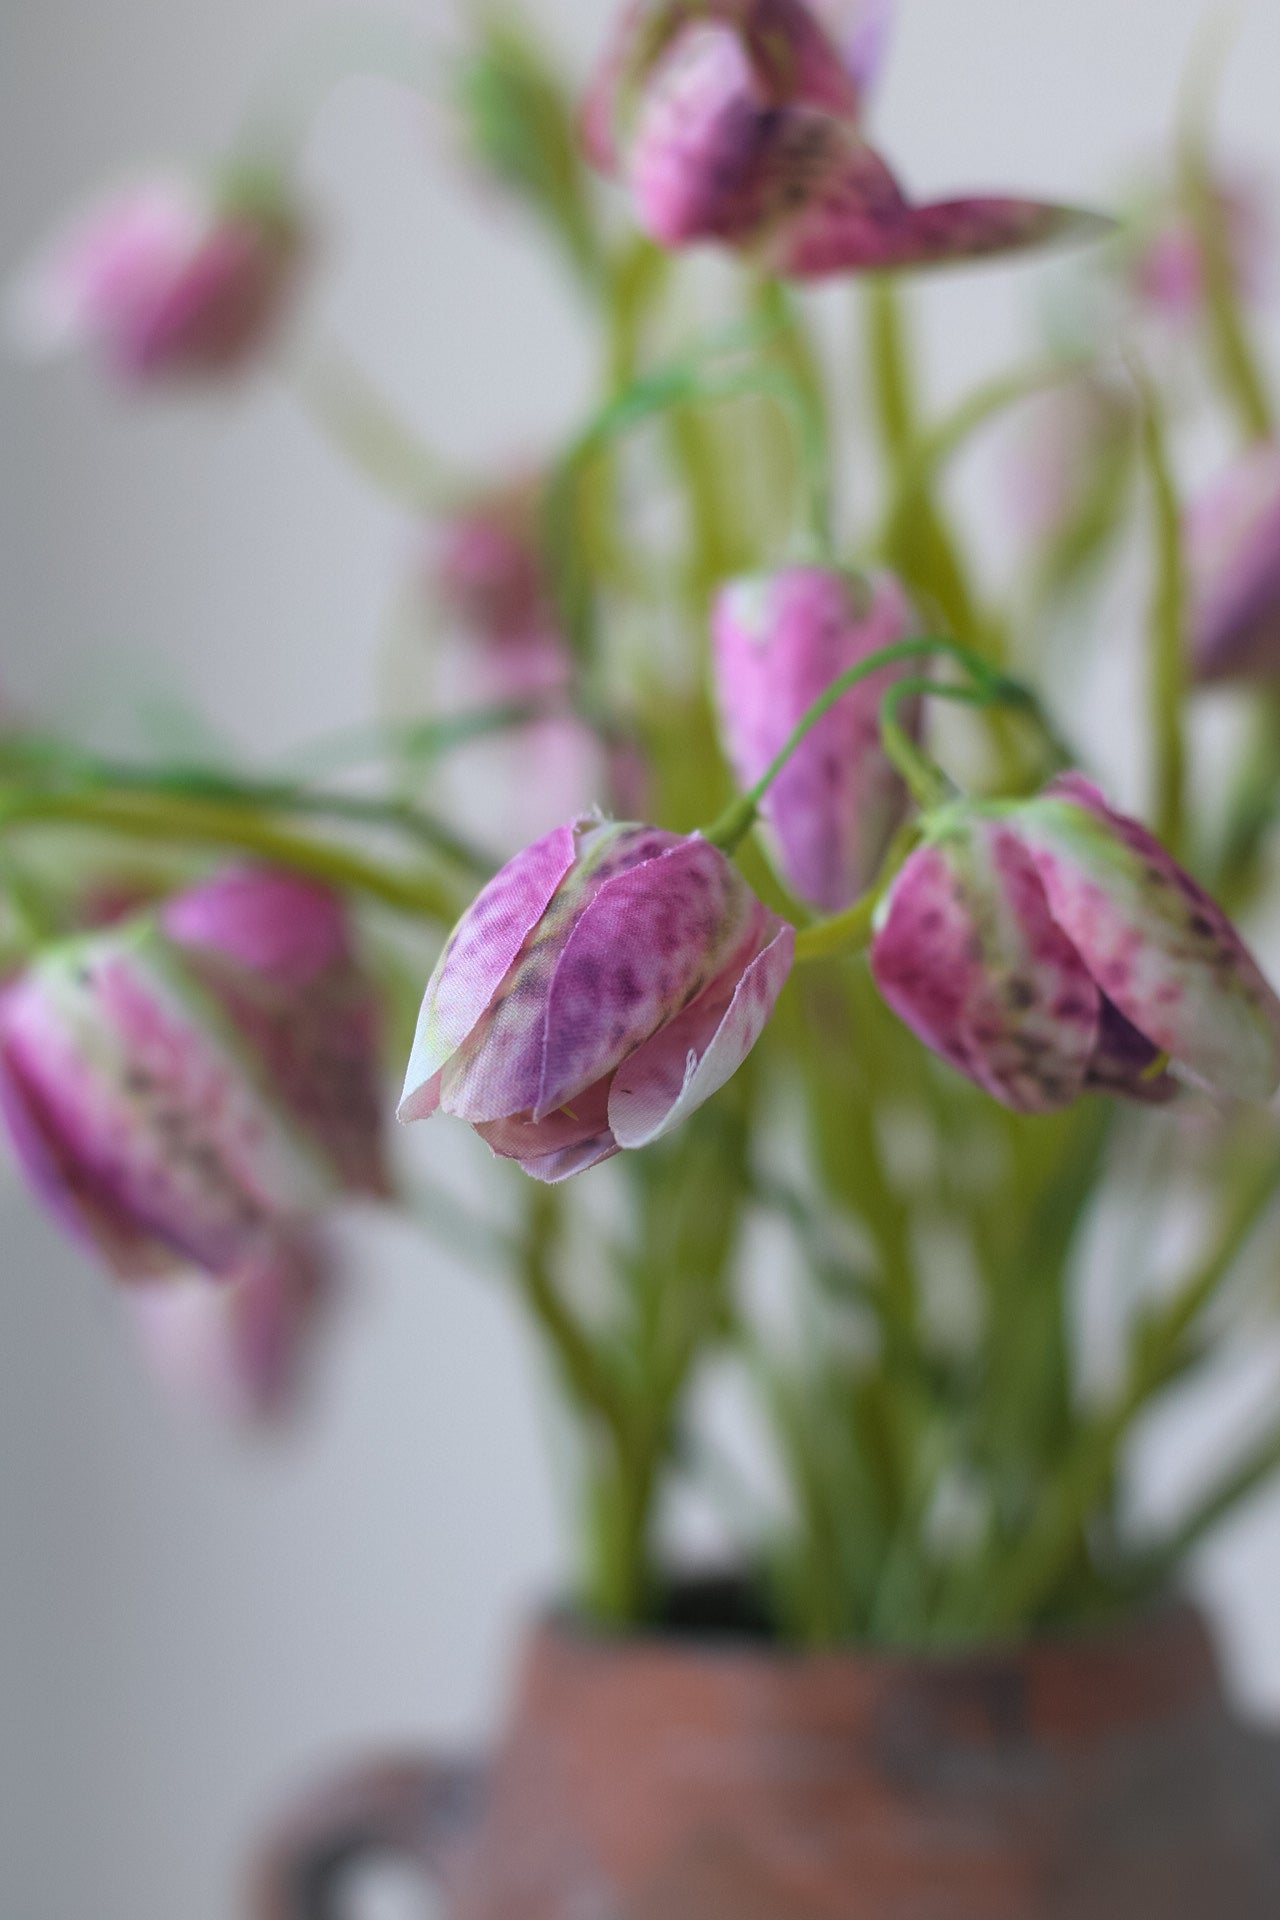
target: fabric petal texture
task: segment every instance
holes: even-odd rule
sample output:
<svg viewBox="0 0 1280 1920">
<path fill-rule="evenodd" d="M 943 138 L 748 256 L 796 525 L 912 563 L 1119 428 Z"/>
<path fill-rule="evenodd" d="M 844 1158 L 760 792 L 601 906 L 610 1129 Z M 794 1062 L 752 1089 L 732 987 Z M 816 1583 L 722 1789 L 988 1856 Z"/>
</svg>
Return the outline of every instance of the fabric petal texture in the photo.
<svg viewBox="0 0 1280 1920">
<path fill-rule="evenodd" d="M 1067 775 L 1018 811 L 1018 834 L 1035 863 L 1055 918 L 1080 952 L 1105 995 L 1153 1045 L 1210 1087 L 1248 1099 L 1268 1100 L 1280 1083 L 1280 1004 L 1226 915 L 1141 825 L 1111 810 L 1094 787 L 1080 776 Z"/>
<path fill-rule="evenodd" d="M 871 950 L 872 973 L 886 1002 L 922 1040 L 1003 1103 L 1025 1113 L 1047 1112 L 1071 1103 L 1082 1092 L 1099 1033 L 1100 995 L 1083 961 L 1053 919 L 1035 867 L 1014 832 L 1002 822 L 967 813 L 915 852 L 894 881 Z"/>
<path fill-rule="evenodd" d="M 712 614 L 716 695 L 723 740 L 740 785 L 749 789 L 769 766 L 809 708 L 846 671 L 912 632 L 914 623 L 907 597 L 891 575 L 864 580 L 829 569 L 809 567 L 741 579 L 721 590 Z M 835 914 L 852 904 L 873 878 L 908 802 L 905 786 L 883 750 L 879 724 L 881 702 L 894 681 L 919 668 L 910 662 L 883 669 L 848 691 L 806 737 L 769 790 L 762 807 L 783 879 L 798 897 L 817 910 Z M 907 726 L 919 725 L 918 702 L 902 710 Z"/>
<path fill-rule="evenodd" d="M 791 930 L 759 902 L 728 858 L 699 835 L 681 836 L 640 824 L 576 822 L 564 830 L 571 858 L 551 884 L 523 894 L 519 915 L 465 916 L 428 991 L 420 1034 L 432 1031 L 434 995 L 465 929 L 470 1020 L 483 986 L 489 997 L 456 1047 L 416 1048 L 400 1117 L 424 1118 L 438 1107 L 469 1122 L 497 1156 L 515 1159 L 534 1177 L 555 1182 L 596 1164 L 632 1142 L 614 1130 L 614 1077 L 627 1064 L 664 1055 L 664 1034 L 676 1033 L 680 1072 L 646 1125 L 652 1137 L 716 1092 L 752 1046 L 790 968 Z M 546 842 L 530 867 L 522 855 L 511 866 L 549 879 L 559 859 L 543 870 Z M 506 868 L 486 891 L 502 899 L 508 885 Z M 485 952 L 485 925 L 494 929 L 496 951 Z M 774 952 L 767 968 L 751 971 L 766 949 Z"/>
</svg>

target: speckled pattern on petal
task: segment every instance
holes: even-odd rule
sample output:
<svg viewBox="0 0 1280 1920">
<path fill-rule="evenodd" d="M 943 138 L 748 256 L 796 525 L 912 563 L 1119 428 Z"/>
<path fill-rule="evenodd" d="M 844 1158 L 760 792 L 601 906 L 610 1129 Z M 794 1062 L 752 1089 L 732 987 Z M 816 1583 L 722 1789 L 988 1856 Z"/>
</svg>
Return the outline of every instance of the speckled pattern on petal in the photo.
<svg viewBox="0 0 1280 1920">
<path fill-rule="evenodd" d="M 669 47 L 644 90 L 629 153 L 628 172 L 640 226 L 658 243 L 671 248 L 713 238 L 730 244 L 748 239 L 761 223 L 767 202 L 770 157 L 779 116 L 771 109 L 740 38 L 727 27 L 699 23 L 684 30 Z"/>
<path fill-rule="evenodd" d="M 151 1239 L 212 1272 L 224 1272 L 251 1251 L 274 1223 L 306 1214 L 330 1196 L 334 1178 L 253 1077 L 215 1010 L 182 973 L 179 956 L 159 934 L 112 935 L 53 951 L 5 996 L 5 1048 L 18 1098 L 25 1083 L 39 1094 L 38 1126 L 46 1142 L 56 1142 L 64 1181 L 70 1167 L 95 1208 L 107 1210 L 139 1243 Z"/>
<path fill-rule="evenodd" d="M 439 1072 L 476 1026 L 576 858 L 575 823 L 554 830 L 515 857 L 485 887 L 454 930 L 427 985 L 408 1066 L 399 1117 L 405 1121 L 428 1117 L 439 1103 Z"/>
<path fill-rule="evenodd" d="M 832 569 L 797 567 L 731 582 L 719 595 L 712 615 L 717 703 L 726 750 L 742 787 L 751 787 L 771 762 L 804 714 L 844 671 L 911 632 L 913 622 L 905 594 L 889 574 L 863 582 Z M 849 691 L 809 734 L 771 788 L 762 809 L 776 844 L 782 875 L 796 895 L 821 912 L 836 913 L 852 904 L 873 878 L 908 802 L 905 787 L 882 749 L 879 722 L 880 704 L 893 681 L 916 667 L 887 668 Z M 902 715 L 909 728 L 919 721 L 918 705 Z"/>
<path fill-rule="evenodd" d="M 639 1148 L 669 1132 L 715 1094 L 737 1070 L 760 1037 L 792 968 L 795 942 L 794 929 L 770 915 L 767 945 L 753 938 L 754 956 L 745 962 L 742 954 L 681 1014 L 646 1041 L 621 1064 L 613 1078 L 608 1111 L 613 1134 L 622 1148 Z"/>
<path fill-rule="evenodd" d="M 1211 1087 L 1244 1098 L 1268 1100 L 1280 1082 L 1280 1003 L 1225 914 L 1142 825 L 1107 808 L 1096 788 L 1078 776 L 1066 776 L 1017 811 L 1016 831 L 1034 860 L 1056 921 L 1077 947 L 1102 991 L 1155 1047 Z"/>
<path fill-rule="evenodd" d="M 1047 1112 L 1071 1103 L 1081 1092 L 1099 1031 L 1099 993 L 1078 953 L 1054 922 L 1034 865 L 1005 823 L 970 814 L 910 857 L 894 884 L 871 950 L 871 968 L 884 999 L 923 1041 L 1005 1104 L 1024 1112 Z"/>
<path fill-rule="evenodd" d="M 547 999 L 545 1055 L 536 1111 L 540 1116 L 559 1107 L 616 1065 L 705 988 L 767 914 L 733 864 L 721 851 L 696 836 L 677 843 L 659 857 L 611 878 L 598 892 L 561 953 Z"/>
</svg>

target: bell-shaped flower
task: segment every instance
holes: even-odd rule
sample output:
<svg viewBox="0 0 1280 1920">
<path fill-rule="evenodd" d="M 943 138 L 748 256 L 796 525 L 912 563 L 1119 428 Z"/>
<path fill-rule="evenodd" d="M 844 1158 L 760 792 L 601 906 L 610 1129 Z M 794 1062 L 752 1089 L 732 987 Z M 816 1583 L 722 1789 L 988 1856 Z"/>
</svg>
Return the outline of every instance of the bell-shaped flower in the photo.
<svg viewBox="0 0 1280 1920">
<path fill-rule="evenodd" d="M 172 899 L 160 910 L 54 946 L 0 991 L 0 1104 L 19 1162 L 54 1215 L 126 1280 L 187 1264 L 224 1276 L 343 1190 L 385 1191 L 377 1071 L 377 1003 L 353 957 L 341 904 L 327 890 L 289 874 L 235 869 Z"/>
<path fill-rule="evenodd" d="M 913 202 L 860 129 L 861 85 L 815 12 L 800 0 L 641 0 L 627 13 L 588 98 L 584 129 L 595 164 L 627 179 L 641 227 L 659 244 L 673 248 L 713 241 L 748 253 L 764 270 L 796 278 L 930 265 L 1023 248 L 1067 234 L 1097 232 L 1110 224 L 1061 206 L 1000 195 L 924 203 Z"/>
<path fill-rule="evenodd" d="M 1200 681 L 1273 677 L 1280 672 L 1280 444 L 1270 441 L 1245 453 L 1192 508 L 1187 517 L 1187 552 L 1191 589 L 1192 667 Z"/>
<path fill-rule="evenodd" d="M 18 343 L 39 354 L 94 349 L 112 374 L 131 385 L 210 378 L 235 373 L 267 347 L 277 330 L 295 285 L 303 249 L 302 223 L 277 186 L 256 180 L 227 185 L 176 176 L 157 176 L 119 190 L 71 221 L 24 273 L 11 293 L 10 318 Z"/>
<path fill-rule="evenodd" d="M 1025 1112 L 1051 1112 L 1093 1088 L 1147 1101 L 1169 1098 L 1182 1077 L 1220 1093 L 1266 1101 L 1280 1083 L 1280 1004 L 1227 917 L 1143 827 L 1111 810 L 1087 779 L 1066 774 L 1029 802 L 986 805 L 957 802 L 928 821 L 924 843 L 907 860 L 881 908 L 871 954 L 872 971 L 885 1000 L 925 1043 L 1004 1104 Z"/>
<path fill-rule="evenodd" d="M 255 1423 L 278 1420 L 293 1410 L 303 1390 L 307 1366 L 333 1294 L 332 1274 L 323 1254 L 308 1236 L 281 1235 L 252 1252 L 216 1286 L 201 1272 L 182 1272 L 135 1284 L 121 1294 L 149 1367 L 174 1399 L 228 1421 Z"/>
<path fill-rule="evenodd" d="M 740 786 L 750 789 L 781 750 L 803 715 L 840 675 L 914 630 L 909 603 L 894 577 L 882 574 L 868 581 L 830 568 L 796 567 L 733 581 L 719 593 L 712 615 L 716 693 L 723 739 Z M 782 875 L 797 897 L 826 914 L 846 909 L 871 883 L 907 806 L 907 788 L 883 751 L 879 725 L 881 701 L 893 681 L 914 670 L 911 662 L 875 673 L 849 690 L 807 735 L 770 788 L 760 810 L 768 825 Z"/>
<path fill-rule="evenodd" d="M 424 1119 L 439 1109 L 468 1121 L 492 1149 L 543 1181 L 557 1182 L 627 1148 L 640 1148 L 672 1129 L 725 1084 L 756 1042 L 791 970 L 794 930 L 763 907 L 729 859 L 707 841 L 638 824 L 578 820 L 541 839 L 509 863 L 481 893 L 450 937 L 426 991 L 400 1109 L 402 1120 Z"/>
</svg>

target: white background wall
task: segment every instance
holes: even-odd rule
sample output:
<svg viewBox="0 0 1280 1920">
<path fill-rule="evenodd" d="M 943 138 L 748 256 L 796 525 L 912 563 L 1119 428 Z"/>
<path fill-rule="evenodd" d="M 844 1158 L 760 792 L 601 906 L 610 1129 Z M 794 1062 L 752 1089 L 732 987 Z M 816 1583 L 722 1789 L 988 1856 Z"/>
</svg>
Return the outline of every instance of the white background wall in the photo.
<svg viewBox="0 0 1280 1920">
<path fill-rule="evenodd" d="M 105 1287 L 0 1175 L 0 1913 L 20 1920 L 223 1920 L 235 1911 L 235 1863 L 265 1808 L 318 1764 L 384 1740 L 479 1741 L 495 1721 L 519 1615 L 555 1582 L 563 1547 L 534 1368 L 506 1303 L 402 1226 L 363 1224 L 350 1230 L 363 1278 L 347 1308 L 315 1424 L 261 1452 L 177 1415 L 154 1396 Z M 179 694 L 248 746 L 268 750 L 370 710 L 370 646 L 410 543 L 406 527 L 336 466 L 283 394 L 263 382 L 229 406 L 123 406 L 82 371 L 39 374 L 0 367 L 0 682 L 16 702 L 77 719 L 141 690 Z M 493 459 L 547 442 L 585 401 L 592 363 L 582 323 L 520 224 L 453 179 L 415 105 L 374 84 L 351 89 L 327 115 L 315 150 L 314 178 L 340 212 L 334 278 L 322 301 L 403 403 L 455 454 Z M 1202 0 L 908 0 L 880 115 L 886 141 L 918 187 L 1002 184 L 1074 198 L 1100 196 L 1164 135 Z M 6 0 L 0 16 L 0 265 L 16 259 L 53 213 L 102 173 L 139 158 L 217 149 L 252 76 L 297 26 L 329 11 L 306 0 Z M 1206 1567 L 1241 1697 L 1280 1711 L 1280 1499 L 1239 1525 Z M 938 387 L 954 387 L 1014 339 L 1035 268 L 951 277 L 929 295 Z M 1280 6 L 1255 0 L 1225 93 L 1234 146 L 1279 170 Z M 543 14 L 582 58 L 604 32 L 606 0 L 543 0 Z M 1166 1446 L 1194 1452 L 1199 1430 L 1186 1428 Z"/>
</svg>

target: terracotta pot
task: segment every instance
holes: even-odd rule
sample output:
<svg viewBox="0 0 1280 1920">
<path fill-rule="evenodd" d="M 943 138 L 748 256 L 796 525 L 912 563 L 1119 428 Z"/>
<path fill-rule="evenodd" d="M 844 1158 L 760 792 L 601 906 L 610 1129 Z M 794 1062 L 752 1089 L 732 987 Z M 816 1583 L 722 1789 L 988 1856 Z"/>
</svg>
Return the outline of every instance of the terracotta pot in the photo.
<svg viewBox="0 0 1280 1920">
<path fill-rule="evenodd" d="M 353 1860 L 387 1849 L 417 1861 L 441 1892 L 449 1920 L 1222 1920 L 1275 1920 L 1280 1913 L 1280 1746 L 1241 1730 L 1227 1713 L 1207 1636 L 1196 1614 L 1179 1608 L 1100 1638 L 1044 1643 L 983 1656 L 923 1660 L 857 1654 L 793 1655 L 748 1640 L 598 1639 L 560 1622 L 542 1626 L 528 1645 L 513 1727 L 490 1773 L 411 1760 L 355 1774 L 298 1810 L 259 1863 L 254 1920 L 347 1920 L 343 1881 Z"/>
</svg>

